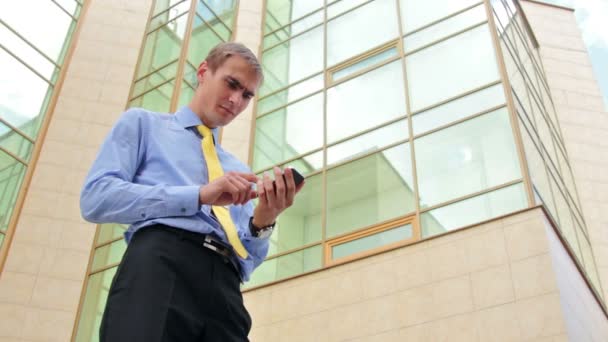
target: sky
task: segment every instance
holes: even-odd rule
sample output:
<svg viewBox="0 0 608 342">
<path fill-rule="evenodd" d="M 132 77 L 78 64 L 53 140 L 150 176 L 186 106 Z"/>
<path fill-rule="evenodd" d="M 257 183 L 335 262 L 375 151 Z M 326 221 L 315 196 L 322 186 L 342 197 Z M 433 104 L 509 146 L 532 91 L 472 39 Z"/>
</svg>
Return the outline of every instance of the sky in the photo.
<svg viewBox="0 0 608 342">
<path fill-rule="evenodd" d="M 588 49 L 595 77 L 598 82 L 603 95 L 605 107 L 608 110 L 608 23 L 608 0 L 543 0 L 543 2 L 566 6 L 575 9 L 575 15 L 579 26 L 582 32 L 583 39 Z"/>
</svg>

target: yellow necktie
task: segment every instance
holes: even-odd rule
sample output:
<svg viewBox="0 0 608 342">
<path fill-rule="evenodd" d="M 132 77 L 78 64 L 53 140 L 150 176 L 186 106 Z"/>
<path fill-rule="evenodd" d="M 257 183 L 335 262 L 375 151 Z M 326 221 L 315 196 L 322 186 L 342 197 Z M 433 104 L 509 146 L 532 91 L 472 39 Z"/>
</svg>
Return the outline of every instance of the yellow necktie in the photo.
<svg viewBox="0 0 608 342">
<path fill-rule="evenodd" d="M 203 125 L 198 125 L 197 130 L 203 137 L 201 144 L 208 170 L 209 182 L 221 177 L 224 173 L 217 154 L 216 151 L 211 130 L 207 127 Z M 216 217 L 219 221 L 225 232 L 230 243 L 236 252 L 241 258 L 245 259 L 248 255 L 247 251 L 243 245 L 238 236 L 237 230 L 230 216 L 229 210 L 222 206 L 217 206 L 213 205 L 212 209 Z"/>
</svg>

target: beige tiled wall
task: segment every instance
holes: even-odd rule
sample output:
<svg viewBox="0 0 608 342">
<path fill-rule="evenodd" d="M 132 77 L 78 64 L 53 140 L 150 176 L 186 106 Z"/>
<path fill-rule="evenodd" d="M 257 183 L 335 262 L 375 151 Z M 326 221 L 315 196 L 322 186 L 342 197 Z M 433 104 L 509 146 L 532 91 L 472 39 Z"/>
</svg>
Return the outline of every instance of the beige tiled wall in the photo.
<svg viewBox="0 0 608 342">
<path fill-rule="evenodd" d="M 522 4 L 540 45 L 540 54 L 557 112 L 578 190 L 592 245 L 597 261 L 604 292 L 604 297 L 608 297 L 608 136 L 608 112 L 605 106 L 591 67 L 590 60 L 573 12 L 568 10 L 525 1 Z"/>
<path fill-rule="evenodd" d="M 244 44 L 258 56 L 261 39 L 261 35 L 263 11 L 263 0 L 247 0 L 245 1 L 239 1 L 239 7 L 235 31 L 234 40 Z M 251 128 L 254 120 L 253 102 L 231 123 L 223 129 L 221 142 L 223 147 L 228 151 L 235 155 L 238 159 L 246 163 L 248 162 L 249 149 L 250 145 Z"/>
<path fill-rule="evenodd" d="M 525 212 L 417 244 L 245 293 L 246 304 L 253 318 L 252 341 L 468 341 L 567 341 L 567 330 L 550 249 L 550 228 L 541 209 L 532 209 Z M 607 328 L 606 318 L 595 311 L 594 322 Z M 580 278 L 579 274 L 568 270 L 568 277 Z M 578 288 L 569 292 L 575 296 L 585 288 Z M 608 333 L 598 328 L 598 334 L 605 333 L 604 338 L 608 338 Z"/>
<path fill-rule="evenodd" d="M 81 19 L 84 25 L 75 43 L 76 47 L 71 61 L 66 61 L 67 73 L 40 155 L 0 280 L 0 340 L 39 341 L 68 341 L 71 335 L 96 225 L 82 221 L 79 211 L 79 193 L 81 185 L 102 140 L 125 106 L 151 1 L 89 0 L 90 6 Z"/>
</svg>

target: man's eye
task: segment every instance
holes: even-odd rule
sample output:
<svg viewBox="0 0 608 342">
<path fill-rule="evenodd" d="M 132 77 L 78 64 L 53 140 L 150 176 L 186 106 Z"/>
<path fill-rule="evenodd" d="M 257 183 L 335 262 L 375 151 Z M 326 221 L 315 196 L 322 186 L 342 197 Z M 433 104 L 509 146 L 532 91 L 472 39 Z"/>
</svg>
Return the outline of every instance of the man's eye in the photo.
<svg viewBox="0 0 608 342">
<path fill-rule="evenodd" d="M 237 83 L 233 81 L 229 80 L 227 82 L 229 87 L 234 90 L 238 89 Z"/>
<path fill-rule="evenodd" d="M 244 99 L 249 100 L 253 98 L 253 95 L 249 94 L 244 94 L 243 97 Z"/>
</svg>

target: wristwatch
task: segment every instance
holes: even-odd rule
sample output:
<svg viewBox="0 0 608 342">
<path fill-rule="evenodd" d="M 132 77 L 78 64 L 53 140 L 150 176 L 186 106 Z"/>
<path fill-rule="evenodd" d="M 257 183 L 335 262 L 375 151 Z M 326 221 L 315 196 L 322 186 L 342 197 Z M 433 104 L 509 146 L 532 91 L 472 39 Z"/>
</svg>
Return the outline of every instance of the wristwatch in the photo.
<svg viewBox="0 0 608 342">
<path fill-rule="evenodd" d="M 263 239 L 268 238 L 270 237 L 274 229 L 276 222 L 273 223 L 269 225 L 262 227 L 258 227 L 253 224 L 253 217 L 251 217 L 249 221 L 249 225 L 251 233 L 254 237 Z"/>
</svg>

